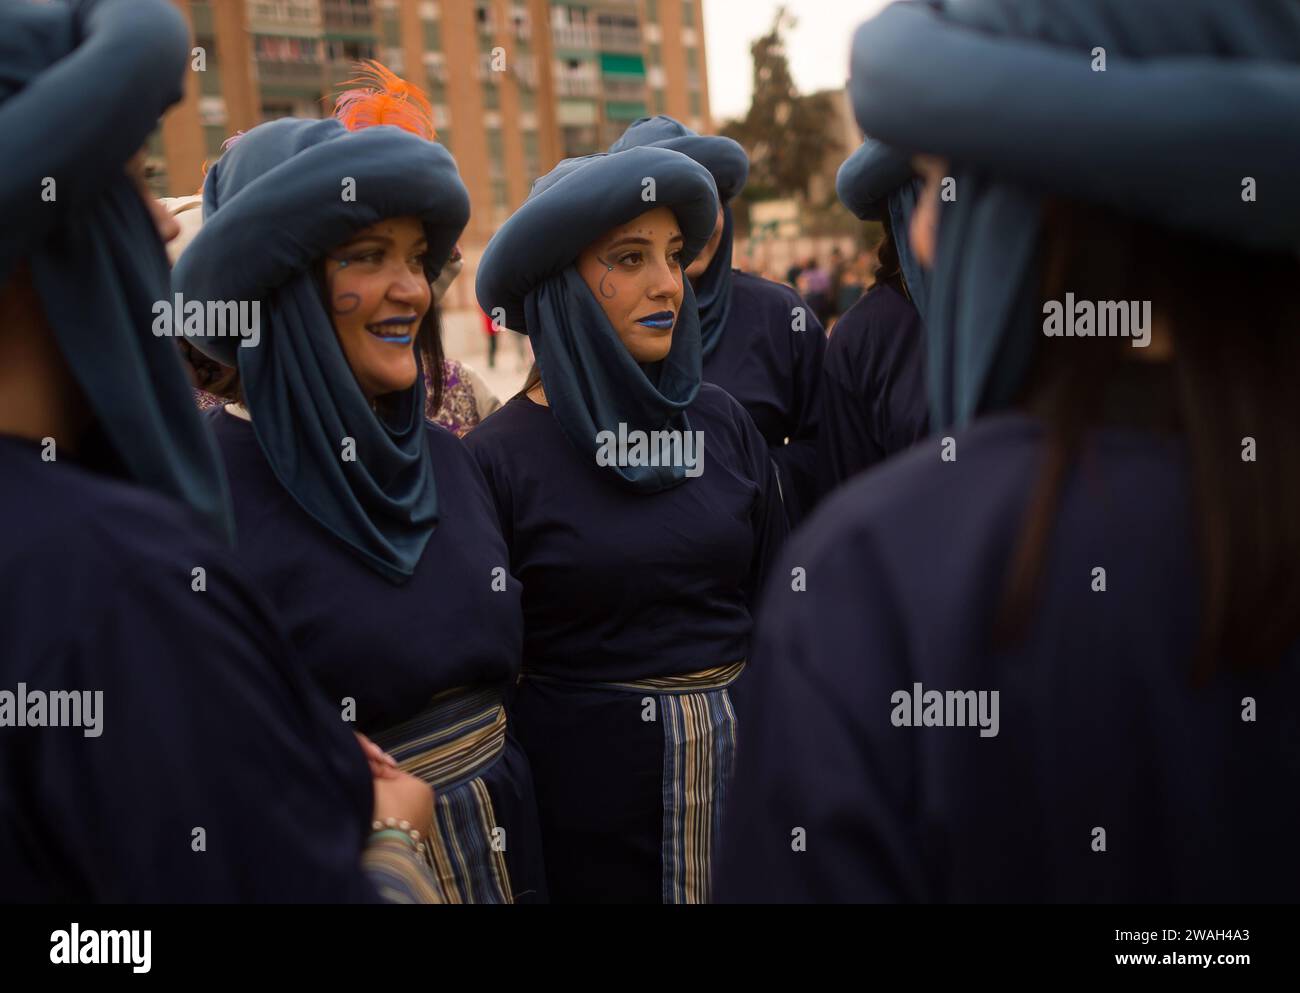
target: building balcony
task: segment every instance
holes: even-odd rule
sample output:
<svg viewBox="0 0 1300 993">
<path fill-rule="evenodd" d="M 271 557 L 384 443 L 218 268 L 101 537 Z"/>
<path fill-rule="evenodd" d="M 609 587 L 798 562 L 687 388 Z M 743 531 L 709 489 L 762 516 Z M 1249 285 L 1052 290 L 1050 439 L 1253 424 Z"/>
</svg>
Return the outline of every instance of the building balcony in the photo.
<svg viewBox="0 0 1300 993">
<path fill-rule="evenodd" d="M 595 33 L 591 28 L 584 26 L 551 26 L 553 44 L 557 48 L 563 48 L 585 50 L 595 49 Z"/>
<path fill-rule="evenodd" d="M 348 32 L 373 33 L 373 13 L 367 0 L 352 2 L 348 0 L 321 0 L 321 15 L 325 30 L 337 29 Z"/>
<path fill-rule="evenodd" d="M 629 101 L 644 100 L 646 96 L 646 80 L 642 77 L 625 77 L 605 76 L 602 81 L 603 85 L 604 97 L 609 100 L 622 101 Z"/>
<path fill-rule="evenodd" d="M 601 27 L 598 31 L 599 47 L 604 50 L 619 51 L 633 51 L 640 52 L 642 48 L 642 38 L 640 30 L 635 28 L 615 27 Z"/>
<path fill-rule="evenodd" d="M 255 33 L 281 33 L 300 36 L 320 34 L 321 26 L 320 4 L 315 0 L 248 0 L 247 7 L 249 30 Z"/>
<path fill-rule="evenodd" d="M 598 96 L 600 92 L 599 82 L 596 78 L 588 76 L 574 76 L 556 75 L 555 80 L 556 92 L 563 97 L 581 97 L 594 98 Z"/>
<path fill-rule="evenodd" d="M 320 88 L 323 81 L 323 65 L 318 62 L 309 62 L 256 59 L 255 63 L 259 84 L 300 89 Z"/>
</svg>

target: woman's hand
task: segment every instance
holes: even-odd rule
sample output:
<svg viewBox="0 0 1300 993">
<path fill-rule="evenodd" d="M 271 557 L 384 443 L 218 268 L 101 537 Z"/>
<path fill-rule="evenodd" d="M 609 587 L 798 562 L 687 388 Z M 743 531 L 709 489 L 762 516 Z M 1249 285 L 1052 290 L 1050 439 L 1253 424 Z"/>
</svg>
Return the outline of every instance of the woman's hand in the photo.
<svg viewBox="0 0 1300 993">
<path fill-rule="evenodd" d="M 356 732 L 356 737 L 369 764 L 373 779 L 385 779 L 400 774 L 397 761 L 390 755 L 382 750 L 363 734 Z"/>
<path fill-rule="evenodd" d="M 426 838 L 431 833 L 433 818 L 433 790 L 419 778 L 394 769 L 390 775 L 373 779 L 374 793 L 374 819 L 384 821 L 388 818 L 407 821 Z"/>
</svg>

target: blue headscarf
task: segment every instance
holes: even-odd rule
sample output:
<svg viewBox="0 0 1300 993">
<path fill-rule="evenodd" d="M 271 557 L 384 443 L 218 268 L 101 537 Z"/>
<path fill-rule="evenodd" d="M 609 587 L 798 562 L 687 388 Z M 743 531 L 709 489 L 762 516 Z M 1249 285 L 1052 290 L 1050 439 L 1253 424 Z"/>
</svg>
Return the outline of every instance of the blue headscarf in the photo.
<svg viewBox="0 0 1300 993">
<path fill-rule="evenodd" d="M 530 335 L 550 409 L 572 445 L 595 459 L 598 432 L 626 425 L 629 431 L 690 430 L 686 410 L 698 392 L 702 371 L 699 319 L 690 281 L 683 279 L 684 295 L 668 355 L 661 361 L 640 366 L 630 355 L 574 264 L 584 248 L 611 230 L 661 205 L 674 212 L 683 234 L 683 269 L 699 253 L 713 232 L 718 206 L 714 181 L 705 168 L 684 155 L 666 149 L 649 147 L 566 160 L 535 183 L 528 199 L 492 237 L 479 264 L 475 290 L 482 310 L 508 327 Z M 640 492 L 657 492 L 685 480 L 684 466 L 610 466 L 618 481 Z"/>
<path fill-rule="evenodd" d="M 842 204 L 860 219 L 881 219 L 887 214 L 891 227 L 893 244 L 898 255 L 907 291 L 923 321 L 925 316 L 927 284 L 926 272 L 913 252 L 909 236 L 910 224 L 920 190 L 920 183 L 915 177 L 908 157 L 871 139 L 867 139 L 838 169 L 836 181 L 837 194 Z"/>
<path fill-rule="evenodd" d="M 0 6 L 0 232 L 0 284 L 25 260 L 62 354 L 127 477 L 190 504 L 222 537 L 231 537 L 227 495 L 216 448 L 200 423 L 174 342 L 152 334 L 153 303 L 169 299 L 168 264 L 154 221 L 124 166 L 144 142 L 167 107 L 179 100 L 189 46 L 188 30 L 180 13 L 166 0 L 87 0 L 40 5 L 9 3 Z"/>
<path fill-rule="evenodd" d="M 260 340 L 256 347 L 241 347 L 237 338 L 195 338 L 194 344 L 218 361 L 238 366 L 256 437 L 275 475 L 306 512 L 343 541 L 370 566 L 396 583 L 410 577 L 438 520 L 434 474 L 425 436 L 422 377 L 396 399 L 393 411 L 381 416 L 371 409 L 343 353 L 311 268 L 320 258 L 361 229 L 388 217 L 415 216 L 424 224 L 434 279 L 469 218 L 469 200 L 452 158 L 443 147 L 394 126 L 376 126 L 353 132 L 336 120 L 281 119 L 258 126 L 241 137 L 209 172 L 204 187 L 204 224 L 173 270 L 174 287 L 188 301 L 262 301 Z M 344 438 L 354 439 L 356 460 L 342 460 Z M 354 183 L 355 200 L 343 196 L 348 179 Z"/>
<path fill-rule="evenodd" d="M 716 251 L 705 271 L 692 282 L 699 313 L 703 359 L 708 359 L 720 342 L 731 308 L 732 267 L 734 227 L 730 202 L 744 187 L 749 172 L 749 162 L 743 147 L 730 138 L 698 134 L 671 117 L 661 115 L 638 119 L 608 148 L 611 154 L 635 147 L 648 146 L 667 148 L 686 155 L 707 168 L 713 177 L 723 206 L 724 220 L 723 233 Z"/>
<path fill-rule="evenodd" d="M 1108 206 L 1175 230 L 1202 233 L 1251 250 L 1296 250 L 1300 240 L 1300 4 L 1261 0 L 970 0 L 897 3 L 858 29 L 853 42 L 850 89 L 858 122 L 865 132 L 905 154 L 920 152 L 946 157 L 952 164 L 957 200 L 944 206 L 926 316 L 933 424 L 962 425 L 980 411 L 1009 404 L 1025 380 L 1036 337 L 1037 242 L 1043 194 L 1052 194 Z M 1245 178 L 1256 180 L 1259 203 L 1242 199 Z M 1105 69 L 1097 72 L 1097 48 L 1104 49 Z"/>
</svg>

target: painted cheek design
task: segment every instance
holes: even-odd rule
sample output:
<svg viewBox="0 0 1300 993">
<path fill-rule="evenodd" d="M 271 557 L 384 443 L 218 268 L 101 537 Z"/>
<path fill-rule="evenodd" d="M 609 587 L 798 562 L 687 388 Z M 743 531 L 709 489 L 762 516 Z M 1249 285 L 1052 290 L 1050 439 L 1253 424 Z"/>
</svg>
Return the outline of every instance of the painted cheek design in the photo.
<svg viewBox="0 0 1300 993">
<path fill-rule="evenodd" d="M 361 298 L 359 294 L 355 293 L 343 293 L 334 299 L 334 312 L 339 315 L 344 315 L 352 313 L 358 309 L 361 303 Z"/>
<path fill-rule="evenodd" d="M 598 290 L 602 298 L 611 299 L 616 296 L 616 291 L 612 287 L 607 290 L 606 281 L 614 270 L 614 266 L 608 263 L 606 259 L 598 255 L 597 258 L 606 268 L 606 272 L 602 277 L 599 285 Z"/>
</svg>

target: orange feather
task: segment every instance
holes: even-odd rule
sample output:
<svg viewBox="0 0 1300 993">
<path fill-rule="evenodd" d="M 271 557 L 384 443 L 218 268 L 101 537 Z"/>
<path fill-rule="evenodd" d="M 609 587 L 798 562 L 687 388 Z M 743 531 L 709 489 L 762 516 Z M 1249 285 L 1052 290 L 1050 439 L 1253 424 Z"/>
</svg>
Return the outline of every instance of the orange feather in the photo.
<svg viewBox="0 0 1300 993">
<path fill-rule="evenodd" d="M 354 131 L 374 125 L 396 126 L 432 141 L 436 138 L 431 104 L 425 94 L 417 87 L 402 79 L 376 60 L 368 60 L 357 65 L 357 74 L 341 85 L 351 88 L 340 94 L 335 103 L 334 116 L 350 130 Z"/>
</svg>

